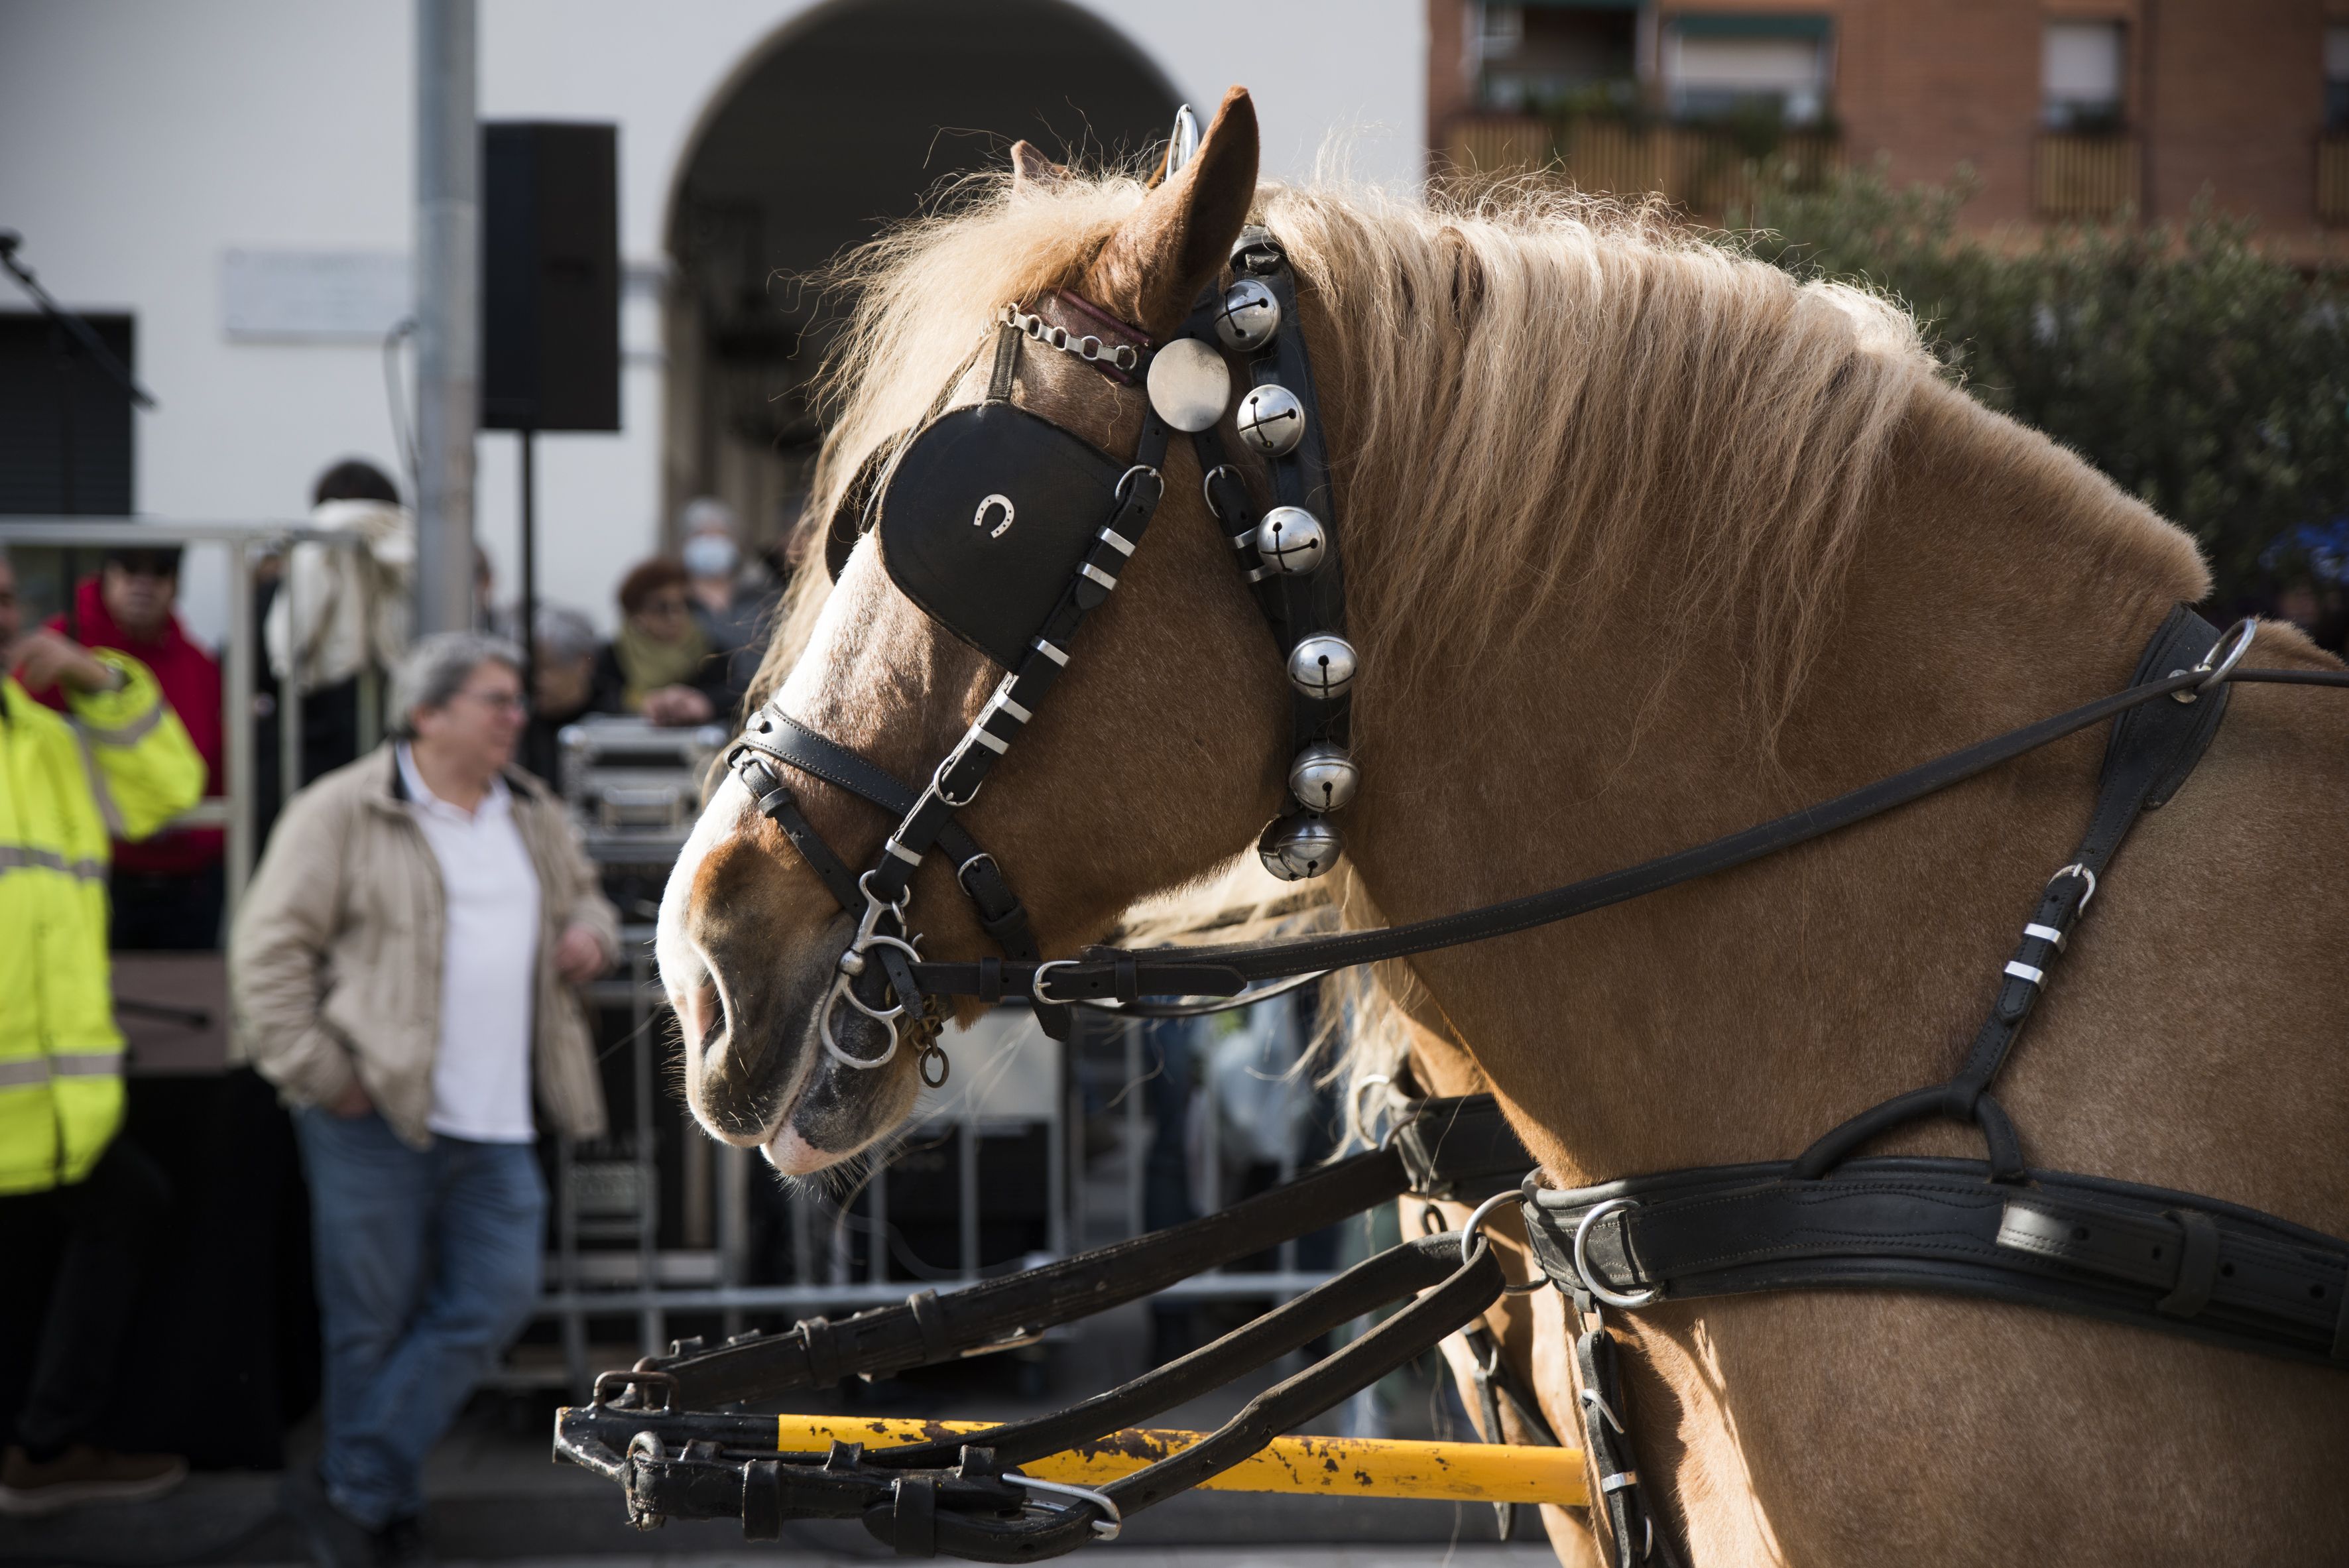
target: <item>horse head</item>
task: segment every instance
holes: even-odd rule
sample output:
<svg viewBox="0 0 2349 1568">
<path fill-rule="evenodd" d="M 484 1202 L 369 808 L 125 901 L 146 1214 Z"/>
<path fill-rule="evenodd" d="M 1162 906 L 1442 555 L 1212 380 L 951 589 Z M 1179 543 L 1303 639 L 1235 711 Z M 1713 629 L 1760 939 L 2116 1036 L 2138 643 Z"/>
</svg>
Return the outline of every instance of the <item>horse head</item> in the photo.
<svg viewBox="0 0 2349 1568">
<path fill-rule="evenodd" d="M 1278 652 L 1207 506 L 1187 442 L 1169 450 L 1162 505 L 1110 601 L 1085 620 L 1054 693 L 958 820 L 1020 894 L 1043 956 L 1065 955 L 1102 936 L 1136 898 L 1201 877 L 1244 849 L 1283 799 L 1288 706 Z M 787 1173 L 813 1172 L 870 1147 L 906 1118 L 920 1090 L 915 1049 L 864 1071 L 840 1058 L 882 1057 L 895 1030 L 857 1008 L 833 1006 L 833 984 L 858 923 L 730 772 L 716 788 L 667 884 L 657 931 L 659 970 L 682 1026 L 687 1093 L 694 1115 L 715 1138 L 755 1148 Z M 1236 88 L 1185 166 L 1151 186 L 1063 182 L 1022 143 L 1009 189 L 989 214 L 945 221 L 963 231 L 928 258 L 899 264 L 895 301 L 939 323 L 924 352 L 887 299 L 864 304 L 857 389 L 824 464 L 837 475 L 903 443 L 866 435 L 877 406 L 938 414 L 979 401 L 990 386 L 987 344 L 1000 307 L 1055 289 L 1164 342 L 1221 270 L 1256 197 L 1257 133 L 1249 99 Z M 1004 671 L 901 593 L 869 532 L 847 554 L 773 703 L 785 715 L 912 784 L 926 780 L 978 716 Z M 1132 453 L 1143 424 L 1145 394 L 1073 357 L 1030 346 L 1018 363 L 1013 403 L 1111 454 Z M 947 855 L 932 852 L 910 879 L 907 926 L 927 960 L 975 959 L 999 953 L 968 904 Z M 871 865 L 894 821 L 866 800 L 796 769 L 784 781 L 811 828 L 853 869 Z M 936 1006 L 903 1024 L 910 1043 L 926 1044 L 945 1020 Z M 827 1012 L 837 1053 L 823 1046 Z"/>
</svg>

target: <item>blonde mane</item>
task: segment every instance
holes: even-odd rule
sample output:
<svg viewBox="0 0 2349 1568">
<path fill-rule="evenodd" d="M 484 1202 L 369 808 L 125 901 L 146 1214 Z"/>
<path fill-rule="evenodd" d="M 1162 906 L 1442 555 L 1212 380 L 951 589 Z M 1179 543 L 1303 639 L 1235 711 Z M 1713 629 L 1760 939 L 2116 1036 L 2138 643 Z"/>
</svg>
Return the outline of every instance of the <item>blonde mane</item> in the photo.
<svg viewBox="0 0 2349 1568">
<path fill-rule="evenodd" d="M 1865 507 L 1913 396 L 1937 377 L 1911 318 L 1895 304 L 1844 285 L 1799 280 L 1642 209 L 1526 181 L 1424 205 L 1369 191 L 1263 186 L 1257 215 L 1280 237 L 1328 325 L 1322 387 L 1342 387 L 1343 451 L 1332 454 L 1341 498 L 1372 495 L 1395 526 L 1348 533 L 1350 618 L 1371 669 L 1381 669 L 1379 627 L 1442 624 L 1462 657 L 1550 623 L 1523 610 L 1568 595 L 1619 595 L 1636 581 L 1674 583 L 1673 624 L 1727 617 L 1736 627 L 1764 751 L 1823 634 Z M 829 518 L 865 459 L 920 421 L 943 387 L 978 348 L 999 305 L 1071 283 L 1145 190 L 1130 173 L 1014 188 L 1008 173 L 965 183 L 942 208 L 849 255 L 831 277 L 856 301 L 826 368 L 833 430 L 812 485 L 812 527 Z M 1127 934 L 1164 938 L 1214 923 L 1220 939 L 1268 921 L 1361 921 L 1368 901 L 1343 878 L 1306 901 L 1241 876 L 1151 904 Z M 1371 1070 L 1401 1039 L 1363 981 L 1327 1015 L 1349 1017 L 1356 1070 Z M 757 685 L 771 691 L 794 661 L 828 584 L 804 571 Z"/>
</svg>

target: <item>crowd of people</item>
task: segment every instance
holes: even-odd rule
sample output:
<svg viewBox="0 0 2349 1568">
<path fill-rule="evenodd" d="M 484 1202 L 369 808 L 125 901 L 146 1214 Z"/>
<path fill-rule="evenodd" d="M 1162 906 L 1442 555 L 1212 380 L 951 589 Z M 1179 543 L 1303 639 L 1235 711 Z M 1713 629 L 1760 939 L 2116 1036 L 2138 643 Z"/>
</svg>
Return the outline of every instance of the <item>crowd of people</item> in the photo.
<svg viewBox="0 0 2349 1568">
<path fill-rule="evenodd" d="M 224 947 L 237 1047 L 290 1109 L 306 1187 L 323 1351 L 323 1452 L 287 1474 L 283 1504 L 327 1568 L 430 1562 L 419 1525 L 422 1460 L 523 1325 L 538 1293 L 546 1193 L 534 1143 L 543 1130 L 581 1140 L 601 1134 L 606 1115 L 581 988 L 618 959 L 618 922 L 554 788 L 562 727 L 592 714 L 634 715 L 658 726 L 726 722 L 740 707 L 759 658 L 774 593 L 747 568 L 736 516 L 720 500 L 695 500 L 679 518 L 680 552 L 641 562 L 620 583 L 617 634 L 606 641 L 577 609 L 539 605 L 525 659 L 513 616 L 484 612 L 478 631 L 414 635 L 415 525 L 388 475 L 352 460 L 319 477 L 312 516 L 357 544 L 297 543 L 271 565 L 257 605 L 266 666 L 255 720 L 299 696 L 302 789 L 260 803 L 266 846 L 224 934 L 222 832 L 175 823 L 223 783 L 221 667 L 177 615 L 181 553 L 171 547 L 111 549 L 56 620 L 27 632 L 9 562 L 0 554 L 0 1246 L 46 1236 L 53 1255 L 21 1401 L 0 1412 L 0 1513 L 29 1516 L 160 1495 L 187 1473 L 181 1457 L 106 1447 L 104 1425 L 131 1311 L 175 1202 L 170 1177 L 124 1133 L 124 1047 L 110 993 L 109 950 Z M 255 722 L 257 792 L 281 776 L 277 724 Z M 385 740 L 361 748 L 369 682 L 382 683 Z"/>
</svg>

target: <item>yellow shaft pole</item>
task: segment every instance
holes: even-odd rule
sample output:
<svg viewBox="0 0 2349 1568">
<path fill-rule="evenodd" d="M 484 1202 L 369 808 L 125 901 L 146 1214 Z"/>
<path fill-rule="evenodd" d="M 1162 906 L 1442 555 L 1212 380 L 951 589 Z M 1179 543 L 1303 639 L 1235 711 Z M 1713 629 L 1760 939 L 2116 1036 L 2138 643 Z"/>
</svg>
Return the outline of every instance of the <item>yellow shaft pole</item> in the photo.
<svg viewBox="0 0 2349 1568">
<path fill-rule="evenodd" d="M 1583 1504 L 1585 1498 L 1581 1450 L 1541 1446 L 1310 1437 L 1284 1437 L 1202 1484 L 1207 1489 L 1471 1501 Z M 1041 1480 L 1095 1486 L 1121 1478 L 1199 1441 L 1206 1434 L 1177 1429 L 1128 1429 L 1076 1449 L 1020 1465 L 1021 1472 Z M 786 1451 L 821 1451 L 835 1440 L 877 1449 L 965 1437 L 991 1430 L 996 1423 L 783 1414 L 778 1419 L 778 1449 Z"/>
</svg>

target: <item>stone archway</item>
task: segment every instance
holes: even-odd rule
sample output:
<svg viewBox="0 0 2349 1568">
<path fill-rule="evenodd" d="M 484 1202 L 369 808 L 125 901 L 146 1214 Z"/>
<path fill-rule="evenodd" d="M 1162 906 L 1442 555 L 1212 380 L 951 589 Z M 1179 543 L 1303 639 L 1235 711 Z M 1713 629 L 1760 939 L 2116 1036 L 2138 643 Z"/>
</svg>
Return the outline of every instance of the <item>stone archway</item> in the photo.
<svg viewBox="0 0 2349 1568">
<path fill-rule="evenodd" d="M 1025 137 L 1060 159 L 1131 156 L 1165 136 L 1177 99 L 1163 74 L 1111 26 L 1064 0 L 839 0 L 792 22 L 766 43 L 708 116 L 680 167 L 670 208 L 668 243 L 674 267 L 665 320 L 669 356 L 663 462 L 664 538 L 685 498 L 712 492 L 733 502 L 755 547 L 787 530 L 823 433 L 806 397 L 830 318 L 825 304 L 792 281 L 917 208 L 925 194 L 956 175 L 1001 161 L 1011 141 Z"/>
</svg>

